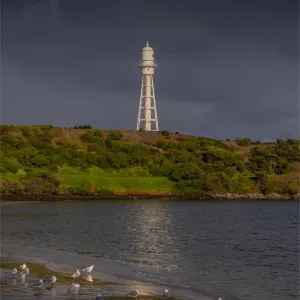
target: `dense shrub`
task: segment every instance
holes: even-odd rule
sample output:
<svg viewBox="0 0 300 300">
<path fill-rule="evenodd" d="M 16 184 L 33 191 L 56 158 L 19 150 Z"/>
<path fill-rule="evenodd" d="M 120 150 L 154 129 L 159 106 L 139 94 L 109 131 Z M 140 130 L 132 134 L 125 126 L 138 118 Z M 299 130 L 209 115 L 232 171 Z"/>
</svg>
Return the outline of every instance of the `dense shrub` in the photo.
<svg viewBox="0 0 300 300">
<path fill-rule="evenodd" d="M 73 129 L 92 129 L 92 126 L 87 124 L 84 125 L 74 126 Z"/>
<path fill-rule="evenodd" d="M 107 138 L 108 139 L 110 139 L 114 141 L 118 141 L 122 140 L 123 136 L 124 135 L 120 132 L 110 132 Z"/>
<path fill-rule="evenodd" d="M 83 183 L 80 184 L 75 186 L 70 187 L 69 190 L 72 195 L 85 196 L 87 196 L 91 194 L 91 193 L 88 187 Z"/>
<path fill-rule="evenodd" d="M 92 143 L 97 142 L 99 138 L 99 137 L 94 135 L 96 134 L 92 131 L 89 131 L 85 133 L 80 136 L 80 138 L 83 142 Z"/>
<path fill-rule="evenodd" d="M 164 137 L 169 138 L 170 138 L 170 133 L 166 130 L 162 130 L 161 133 Z"/>
<path fill-rule="evenodd" d="M 0 171 L 4 177 L 15 179 L 20 183 L 16 186 L 7 181 L 1 187 L 3 193 L 23 192 L 36 194 L 43 193 L 58 193 L 60 189 L 60 183 L 55 174 L 60 174 L 69 168 L 73 170 L 72 176 L 76 174 L 84 174 L 91 168 L 117 170 L 120 177 L 163 177 L 177 192 L 189 195 L 208 192 L 253 193 L 259 190 L 264 193 L 288 193 L 293 195 L 299 193 L 299 180 L 294 174 L 299 173 L 300 160 L 300 141 L 292 139 L 285 140 L 279 139 L 274 143 L 265 143 L 260 145 L 258 141 L 252 143 L 253 147 L 247 147 L 252 140 L 245 138 L 236 141 L 241 147 L 230 148 L 223 142 L 215 139 L 202 137 L 178 136 L 176 140 L 165 139 L 159 140 L 151 139 L 141 142 L 134 142 L 124 141 L 122 133 L 117 131 L 110 132 L 105 138 L 101 130 L 91 130 L 90 125 L 77 126 L 78 129 L 85 129 L 77 133 L 71 130 L 72 135 L 63 130 L 49 126 L 18 127 L 8 126 L 0 126 L 1 131 L 0 154 Z M 79 195 L 86 195 L 100 192 L 91 180 L 91 184 L 84 182 L 77 184 L 70 183 L 67 187 L 71 193 Z M 169 131 L 161 131 L 163 137 L 170 137 Z M 26 176 L 22 179 L 22 172 L 27 172 Z"/>
<path fill-rule="evenodd" d="M 104 138 L 104 137 L 103 133 L 99 130 L 95 131 L 94 132 L 94 136 L 100 138 Z"/>
<path fill-rule="evenodd" d="M 22 127 L 21 130 L 22 135 L 25 137 L 29 137 L 31 135 L 29 127 Z"/>
<path fill-rule="evenodd" d="M 285 185 L 281 182 L 277 180 L 270 178 L 265 178 L 262 182 L 260 186 L 260 190 L 265 194 L 270 194 L 275 193 L 282 194 L 287 192 Z"/>
<path fill-rule="evenodd" d="M 20 184 L 17 182 L 5 179 L 1 179 L 3 180 L 0 180 L 0 194 L 22 194 L 22 192 Z"/>
<path fill-rule="evenodd" d="M 60 182 L 55 174 L 49 171 L 39 171 L 35 172 L 29 173 L 21 180 L 21 182 L 24 186 L 24 192 L 30 194 L 58 194 L 60 190 Z"/>
<path fill-rule="evenodd" d="M 15 159 L 11 159 L 6 157 L 5 156 L 1 162 L 2 167 L 6 170 L 11 173 L 17 173 L 19 168 L 20 168 L 20 163 L 18 163 Z"/>
<path fill-rule="evenodd" d="M 251 145 L 251 140 L 248 138 L 245 138 L 241 139 L 237 139 L 236 141 L 239 146 L 247 146 Z"/>
<path fill-rule="evenodd" d="M 0 125 L 0 135 L 3 135 L 11 133 L 13 128 L 15 127 L 12 125 Z"/>
</svg>

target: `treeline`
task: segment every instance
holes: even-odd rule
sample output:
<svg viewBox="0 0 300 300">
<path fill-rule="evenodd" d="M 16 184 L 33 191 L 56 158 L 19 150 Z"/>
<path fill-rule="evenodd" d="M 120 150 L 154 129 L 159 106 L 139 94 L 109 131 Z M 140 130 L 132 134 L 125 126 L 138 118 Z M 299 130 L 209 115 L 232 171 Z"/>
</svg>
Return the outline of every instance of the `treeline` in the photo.
<svg viewBox="0 0 300 300">
<path fill-rule="evenodd" d="M 0 171 L 2 175 L 0 189 L 2 194 L 55 194 L 62 193 L 60 175 L 61 168 L 68 167 L 80 171 L 86 171 L 93 167 L 118 170 L 136 167 L 144 168 L 152 177 L 164 177 L 173 182 L 174 192 L 189 195 L 212 193 L 260 193 L 268 194 L 273 193 L 293 195 L 299 193 L 299 183 L 300 141 L 292 139 L 284 140 L 278 140 L 274 143 L 261 144 L 257 141 L 253 142 L 249 139 L 241 139 L 234 142 L 230 141 L 224 141 L 201 137 L 179 137 L 175 139 L 170 139 L 170 134 L 166 131 L 159 133 L 162 138 L 156 141 L 136 142 L 124 141 L 122 132 L 112 132 L 105 134 L 99 130 L 85 128 L 85 132 L 79 135 L 80 140 L 75 143 L 70 136 L 55 136 L 53 126 L 25 127 L 4 126 L 0 127 L 1 134 L 0 153 L 1 164 Z M 93 193 L 94 188 L 92 186 L 85 194 Z"/>
</svg>

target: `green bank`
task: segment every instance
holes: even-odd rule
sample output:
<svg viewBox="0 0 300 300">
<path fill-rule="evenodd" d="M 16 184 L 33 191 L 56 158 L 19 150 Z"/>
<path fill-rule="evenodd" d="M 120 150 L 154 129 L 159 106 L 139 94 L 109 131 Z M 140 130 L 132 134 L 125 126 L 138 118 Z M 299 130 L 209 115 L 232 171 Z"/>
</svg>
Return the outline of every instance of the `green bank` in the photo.
<svg viewBox="0 0 300 300">
<path fill-rule="evenodd" d="M 300 141 L 294 139 L 280 140 L 270 143 L 262 143 L 245 138 L 224 141 L 203 137 L 190 136 L 166 131 L 154 132 L 132 131 L 109 131 L 93 129 L 88 126 L 79 126 L 75 128 L 59 128 L 51 126 L 23 126 L 1 125 L 0 157 L 1 161 L 0 174 L 1 178 L 0 191 L 2 195 L 76 195 L 80 196 L 99 195 L 189 195 L 198 196 L 218 194 L 246 194 L 268 195 L 273 194 L 293 197 L 299 194 L 300 148 Z"/>
</svg>

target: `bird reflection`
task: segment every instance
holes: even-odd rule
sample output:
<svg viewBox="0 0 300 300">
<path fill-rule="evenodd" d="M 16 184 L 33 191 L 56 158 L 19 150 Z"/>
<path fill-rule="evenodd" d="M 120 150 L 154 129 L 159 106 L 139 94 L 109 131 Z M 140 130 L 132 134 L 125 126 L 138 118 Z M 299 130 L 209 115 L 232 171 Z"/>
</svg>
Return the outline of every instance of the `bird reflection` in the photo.
<svg viewBox="0 0 300 300">
<path fill-rule="evenodd" d="M 56 289 L 53 287 L 51 290 L 52 294 L 51 292 L 51 299 L 55 299 L 56 295 Z"/>
<path fill-rule="evenodd" d="M 49 286 L 51 287 L 47 287 L 45 288 L 49 291 L 51 291 L 52 298 L 54 296 L 55 298 L 56 292 L 56 288 L 53 286 Z"/>
<path fill-rule="evenodd" d="M 36 292 L 36 294 L 35 292 L 33 296 L 37 298 L 40 298 L 42 296 L 42 292 L 40 290 Z"/>
<path fill-rule="evenodd" d="M 91 282 L 92 284 L 93 280 L 93 279 L 91 275 L 84 275 L 83 274 L 82 279 L 88 282 Z"/>
</svg>

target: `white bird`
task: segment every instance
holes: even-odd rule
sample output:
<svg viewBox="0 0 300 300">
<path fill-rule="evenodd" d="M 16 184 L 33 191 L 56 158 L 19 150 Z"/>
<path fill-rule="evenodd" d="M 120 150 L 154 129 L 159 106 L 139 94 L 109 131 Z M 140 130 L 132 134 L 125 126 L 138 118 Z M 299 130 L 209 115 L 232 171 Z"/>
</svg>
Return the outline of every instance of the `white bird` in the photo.
<svg viewBox="0 0 300 300">
<path fill-rule="evenodd" d="M 23 270 L 25 270 L 27 268 L 26 264 L 23 264 L 19 266 L 18 269 Z"/>
<path fill-rule="evenodd" d="M 74 284 L 74 282 L 68 291 L 68 293 L 70 293 L 74 294 L 78 292 L 80 285 L 78 284 Z"/>
<path fill-rule="evenodd" d="M 54 275 L 50 278 L 49 283 L 50 281 L 53 285 L 57 280 L 57 279 L 55 275 Z"/>
<path fill-rule="evenodd" d="M 52 290 L 54 286 L 54 284 L 57 280 L 56 276 L 55 275 L 51 275 L 53 276 L 48 280 L 47 281 L 51 283 L 51 287 L 47 287 L 47 289 Z"/>
<path fill-rule="evenodd" d="M 11 273 L 12 274 L 17 274 L 18 272 L 17 268 L 14 268 Z"/>
<path fill-rule="evenodd" d="M 80 272 L 77 268 L 76 272 L 70 277 L 76 278 L 80 276 Z"/>
<path fill-rule="evenodd" d="M 89 282 L 93 282 L 93 279 L 91 275 L 85 275 L 87 276 L 82 276 L 82 279 Z"/>
<path fill-rule="evenodd" d="M 88 273 L 92 271 L 94 267 L 94 265 L 92 265 L 88 267 L 81 270 L 83 272 L 87 272 Z"/>
<path fill-rule="evenodd" d="M 169 299 L 170 298 L 170 294 L 168 290 L 166 289 L 165 288 L 163 295 L 164 299 Z"/>
<path fill-rule="evenodd" d="M 27 268 L 23 271 L 20 271 L 19 273 L 22 277 L 28 275 L 30 273 L 29 268 Z"/>
<path fill-rule="evenodd" d="M 136 291 L 132 291 L 126 295 L 129 296 L 133 298 L 137 298 L 139 295 L 140 291 L 138 290 L 134 290 Z"/>
</svg>

